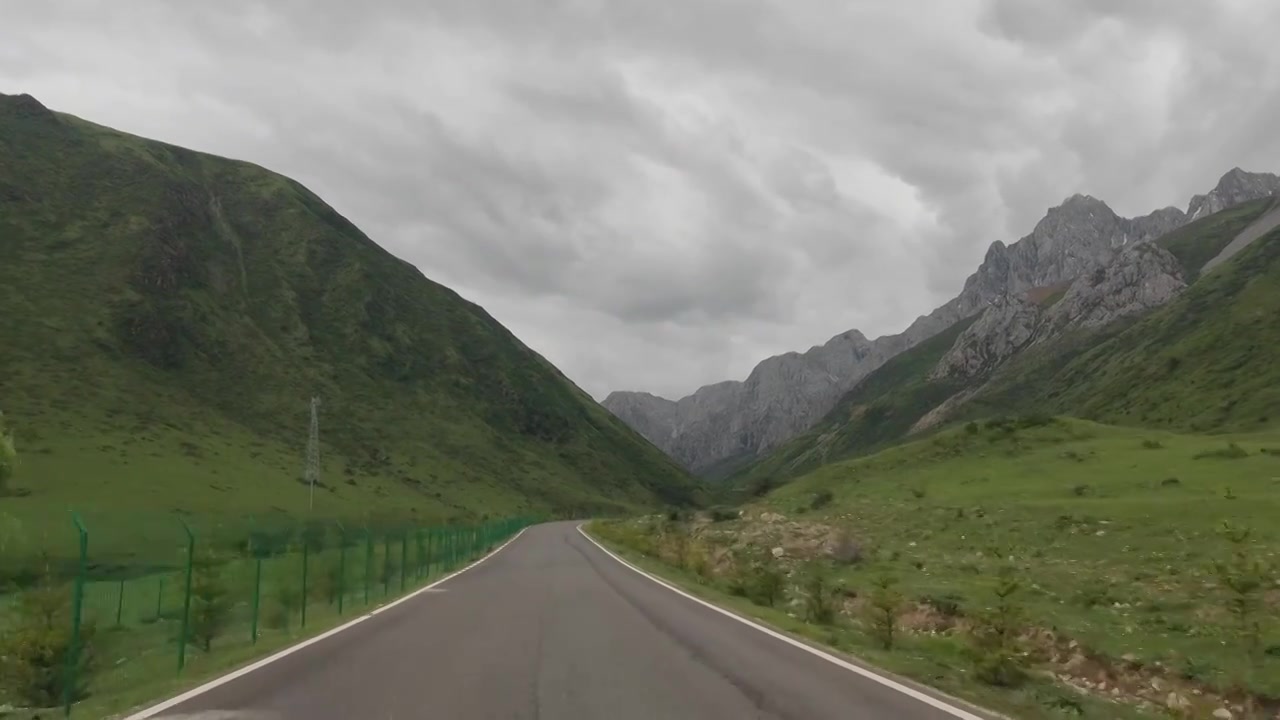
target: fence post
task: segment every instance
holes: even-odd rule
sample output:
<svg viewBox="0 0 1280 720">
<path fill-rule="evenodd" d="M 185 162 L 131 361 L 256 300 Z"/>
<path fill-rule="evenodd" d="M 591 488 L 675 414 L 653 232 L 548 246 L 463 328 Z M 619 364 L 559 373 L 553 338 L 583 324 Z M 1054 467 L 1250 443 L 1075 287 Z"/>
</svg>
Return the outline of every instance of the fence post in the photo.
<svg viewBox="0 0 1280 720">
<path fill-rule="evenodd" d="M 391 535 L 389 531 L 384 537 L 384 551 L 383 574 L 384 598 L 389 594 L 391 571 Z"/>
<path fill-rule="evenodd" d="M 63 705 L 64 717 L 70 715 L 79 668 L 80 636 L 85 578 L 87 562 L 88 532 L 79 515 L 73 512 L 72 518 L 78 533 L 79 558 L 77 575 L 74 583 L 72 603 L 72 633 L 66 659 L 63 693 Z"/>
<path fill-rule="evenodd" d="M 364 603 L 367 607 L 370 601 L 370 588 L 373 557 L 373 546 L 372 535 L 367 525 L 363 530 L 366 542 L 365 566 L 364 571 Z"/>
<path fill-rule="evenodd" d="M 301 588 L 301 610 L 300 627 L 305 629 L 308 601 L 308 590 L 307 586 L 308 574 L 308 560 L 310 540 L 309 532 L 304 528 L 302 543 L 302 565 Z"/>
<path fill-rule="evenodd" d="M 189 620 L 191 601 L 193 558 L 194 554 L 195 536 L 191 528 L 185 519 L 179 518 L 188 538 L 185 577 L 185 592 L 183 612 L 179 641 L 178 662 L 178 671 L 181 672 L 185 666 L 185 651 L 188 640 Z"/>
<path fill-rule="evenodd" d="M 123 600 L 125 583 L 124 579 L 121 579 L 118 584 L 117 605 L 117 610 L 115 620 L 115 627 L 119 628 L 121 626 L 123 605 Z"/>
<path fill-rule="evenodd" d="M 158 622 L 161 615 L 162 609 L 162 601 L 164 585 L 164 577 L 162 574 L 158 579 L 158 586 L 156 598 L 156 607 L 155 617 Z"/>
<path fill-rule="evenodd" d="M 426 531 L 427 538 L 426 561 L 425 573 L 428 580 L 430 579 L 433 559 L 433 549 L 435 533 L 435 529 L 429 526 Z"/>
<path fill-rule="evenodd" d="M 251 530 L 248 546 L 250 554 L 254 561 L 254 582 L 251 603 L 251 643 L 256 645 L 258 638 L 258 630 L 260 610 L 260 598 L 263 548 L 256 547 L 254 541 L 257 536 L 255 530 Z"/>
<path fill-rule="evenodd" d="M 425 547 L 423 537 L 423 531 L 420 527 L 415 530 L 415 543 L 417 554 L 417 558 L 415 579 L 420 583 L 424 577 Z"/>
<path fill-rule="evenodd" d="M 400 593 L 403 594 L 406 588 L 406 577 L 408 553 L 408 531 L 402 528 L 401 533 L 400 577 Z"/>
<path fill-rule="evenodd" d="M 345 590 L 345 580 L 346 574 L 345 565 L 346 545 L 345 541 L 346 537 L 345 529 L 341 522 L 337 522 L 339 537 L 339 565 L 337 587 L 337 611 L 339 616 L 343 615 Z"/>
</svg>

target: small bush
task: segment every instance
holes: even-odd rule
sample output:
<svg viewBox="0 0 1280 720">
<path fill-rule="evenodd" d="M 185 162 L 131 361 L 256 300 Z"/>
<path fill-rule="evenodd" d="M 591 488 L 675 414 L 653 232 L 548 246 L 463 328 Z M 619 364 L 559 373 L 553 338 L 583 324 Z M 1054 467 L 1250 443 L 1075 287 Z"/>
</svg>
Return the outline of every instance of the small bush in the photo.
<svg viewBox="0 0 1280 720">
<path fill-rule="evenodd" d="M 851 534 L 848 530 L 841 530 L 836 537 L 829 550 L 830 557 L 839 564 L 850 565 L 860 562 L 863 557 L 863 549 L 861 545 Z"/>
<path fill-rule="evenodd" d="M 784 599 L 785 589 L 785 576 L 777 562 L 770 554 L 762 554 L 753 559 L 749 564 L 746 575 L 743 581 L 743 594 L 756 604 L 767 607 L 775 607 L 778 602 Z"/>
<path fill-rule="evenodd" d="M 948 593 L 941 595 L 926 595 L 920 598 L 920 602 L 926 605 L 945 617 L 950 618 L 958 618 L 962 613 L 962 608 L 963 598 L 957 594 Z"/>
<path fill-rule="evenodd" d="M 1140 445 L 1145 449 L 1161 449 L 1165 446 L 1158 440 L 1152 439 L 1144 439 Z"/>
<path fill-rule="evenodd" d="M 301 606 L 301 593 L 299 588 L 290 582 L 283 582 L 273 588 L 270 593 L 270 600 L 264 619 L 264 623 L 268 627 L 287 630 L 290 625 L 290 620 L 299 610 Z"/>
<path fill-rule="evenodd" d="M 16 467 L 18 458 L 13 435 L 7 431 L 3 414 L 0 412 L 0 497 L 9 492 L 9 484 L 16 471 Z"/>
<path fill-rule="evenodd" d="M 1015 687 L 1023 683 L 1027 676 L 1024 658 L 1019 654 L 1018 634 L 1024 612 L 1019 600 L 1020 587 L 1013 568 L 1006 566 L 1001 569 L 1000 576 L 994 591 L 994 607 L 985 613 L 980 614 L 972 628 L 975 674 L 981 682 L 1000 687 Z"/>
<path fill-rule="evenodd" d="M 708 512 L 708 516 L 712 522 L 723 522 L 737 520 L 739 516 L 737 511 L 731 508 L 711 508 Z"/>
<path fill-rule="evenodd" d="M 1091 494 L 1092 490 L 1091 486 L 1087 484 L 1077 484 L 1072 489 L 1072 493 L 1077 497 L 1083 497 Z"/>
<path fill-rule="evenodd" d="M 914 487 L 909 490 L 915 499 L 922 499 L 926 497 L 926 491 L 922 488 Z"/>
<path fill-rule="evenodd" d="M 815 493 L 810 503 L 810 508 L 814 510 L 820 509 L 826 506 L 832 502 L 834 498 L 832 491 L 824 489 Z"/>
<path fill-rule="evenodd" d="M 1171 487 L 1180 486 L 1181 482 L 1179 478 L 1175 477 L 1171 477 L 1163 480 L 1160 483 L 1162 487 Z"/>
<path fill-rule="evenodd" d="M 969 435 L 975 435 L 980 432 L 980 428 L 976 422 L 970 420 L 964 427 L 964 431 Z"/>
</svg>

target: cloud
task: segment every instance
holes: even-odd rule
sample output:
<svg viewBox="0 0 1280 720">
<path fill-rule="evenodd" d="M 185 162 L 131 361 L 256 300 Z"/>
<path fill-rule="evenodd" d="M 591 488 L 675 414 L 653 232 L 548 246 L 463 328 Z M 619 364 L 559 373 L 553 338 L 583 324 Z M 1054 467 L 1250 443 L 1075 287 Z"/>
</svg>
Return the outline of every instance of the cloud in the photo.
<svg viewBox="0 0 1280 720">
<path fill-rule="evenodd" d="M 0 92 L 29 92 L 55 107 L 120 129 L 255 162 L 296 178 L 316 191 L 384 246 L 483 306 L 595 396 L 629 387 L 677 397 L 704 383 L 739 376 L 769 354 L 808 347 L 855 326 L 872 336 L 896 331 L 956 293 L 993 240 L 1014 241 L 1065 195 L 1087 191 L 1128 215 L 1184 202 L 1232 166 L 1280 170 L 1280 141 L 1270 124 L 1280 108 L 1280 65 L 1269 30 L 1280 26 L 1280 7 L 1268 0 L 1080 0 L 934 0 L 925 6 L 885 0 L 690 0 L 656 6 L 631 0 L 403 0 L 350 3 L 331 0 L 201 3 L 10 0 L 0 32 Z"/>
</svg>

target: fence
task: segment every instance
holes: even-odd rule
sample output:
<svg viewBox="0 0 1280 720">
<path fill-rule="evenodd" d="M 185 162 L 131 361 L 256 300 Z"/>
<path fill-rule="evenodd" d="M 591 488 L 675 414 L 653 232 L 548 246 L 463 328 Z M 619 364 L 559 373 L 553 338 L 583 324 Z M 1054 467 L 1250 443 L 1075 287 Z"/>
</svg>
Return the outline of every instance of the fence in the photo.
<svg viewBox="0 0 1280 720">
<path fill-rule="evenodd" d="M 67 541 L 25 556 L 39 561 L 20 569 L 11 563 L 8 574 L 22 582 L 23 590 L 0 597 L 0 670 L 11 705 L 61 708 L 66 715 L 79 706 L 103 714 L 166 693 L 191 674 L 207 674 L 245 661 L 361 609 L 391 599 L 481 557 L 533 521 L 517 518 L 462 525 L 431 526 L 405 521 L 297 521 L 282 517 L 185 519 L 177 516 L 73 516 Z"/>
</svg>

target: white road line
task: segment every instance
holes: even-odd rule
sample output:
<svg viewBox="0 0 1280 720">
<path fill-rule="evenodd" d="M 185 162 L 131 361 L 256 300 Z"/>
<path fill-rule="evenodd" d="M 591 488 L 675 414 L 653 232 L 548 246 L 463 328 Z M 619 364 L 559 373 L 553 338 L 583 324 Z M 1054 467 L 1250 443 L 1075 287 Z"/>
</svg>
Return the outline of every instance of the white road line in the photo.
<svg viewBox="0 0 1280 720">
<path fill-rule="evenodd" d="M 577 529 L 580 534 L 601 550 L 623 565 L 654 582 L 684 597 L 723 615 L 838 666 L 910 697 L 962 720 L 989 720 L 947 703 L 935 697 L 851 663 L 731 612 L 695 596 L 639 568 L 611 551 L 586 533 L 580 524 Z"/>
<path fill-rule="evenodd" d="M 476 561 L 426 586 L 390 603 L 379 607 L 349 622 L 291 646 L 252 664 L 207 682 L 189 691 L 125 717 L 121 720 L 144 720 L 154 717 L 166 710 L 262 668 L 307 647 L 344 631 L 378 614 L 410 600 L 420 595 L 431 591 L 437 586 L 477 566 L 498 553 L 521 536 L 525 530 L 523 529 L 492 552 Z"/>
</svg>

